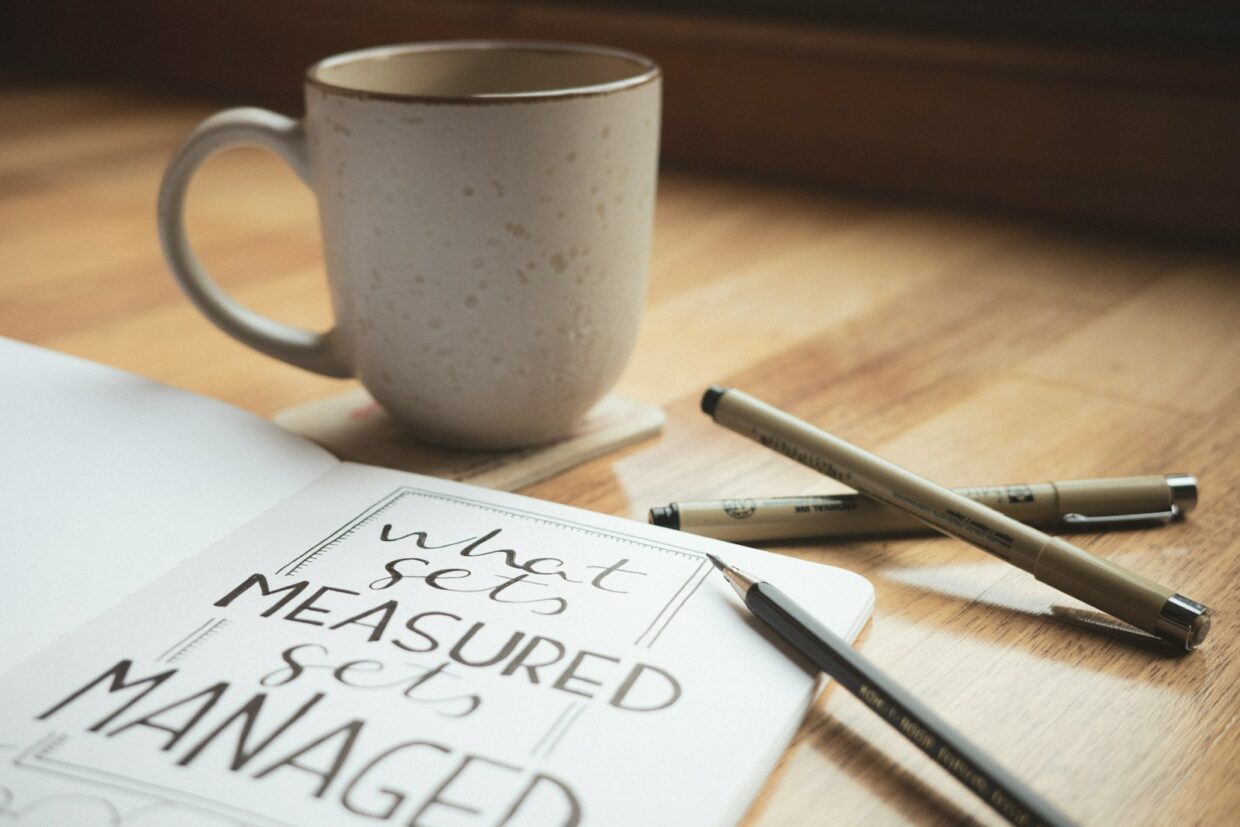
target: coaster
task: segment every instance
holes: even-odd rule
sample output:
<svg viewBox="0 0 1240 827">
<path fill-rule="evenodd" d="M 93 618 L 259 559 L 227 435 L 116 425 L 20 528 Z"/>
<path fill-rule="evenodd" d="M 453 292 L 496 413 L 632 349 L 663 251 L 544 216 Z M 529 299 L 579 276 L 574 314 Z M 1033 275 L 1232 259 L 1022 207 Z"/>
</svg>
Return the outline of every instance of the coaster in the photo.
<svg viewBox="0 0 1240 827">
<path fill-rule="evenodd" d="M 341 459 L 456 480 L 507 491 L 520 489 L 604 454 L 660 432 L 666 419 L 662 409 L 619 395 L 610 395 L 596 405 L 571 435 L 556 443 L 509 451 L 470 452 L 419 443 L 409 430 L 384 411 L 363 388 L 358 387 L 345 393 L 277 412 L 274 422 L 311 439 Z"/>
</svg>

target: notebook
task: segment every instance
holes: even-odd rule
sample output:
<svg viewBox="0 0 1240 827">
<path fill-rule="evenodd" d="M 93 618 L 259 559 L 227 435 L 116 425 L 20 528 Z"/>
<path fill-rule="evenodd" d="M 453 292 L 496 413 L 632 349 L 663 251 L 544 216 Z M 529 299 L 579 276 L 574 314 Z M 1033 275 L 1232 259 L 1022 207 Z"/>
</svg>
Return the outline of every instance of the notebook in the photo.
<svg viewBox="0 0 1240 827">
<path fill-rule="evenodd" d="M 0 487 L 8 504 L 2 558 L 7 583 L 0 613 L 0 814 L 24 824 L 485 825 L 733 824 L 741 818 L 822 686 L 817 675 L 770 640 L 703 558 L 708 550 L 779 585 L 850 641 L 868 618 L 874 593 L 866 580 L 849 572 L 530 498 L 413 474 L 341 462 L 309 443 L 233 408 L 69 357 L 0 340 L 0 373 L 5 391 Z"/>
</svg>

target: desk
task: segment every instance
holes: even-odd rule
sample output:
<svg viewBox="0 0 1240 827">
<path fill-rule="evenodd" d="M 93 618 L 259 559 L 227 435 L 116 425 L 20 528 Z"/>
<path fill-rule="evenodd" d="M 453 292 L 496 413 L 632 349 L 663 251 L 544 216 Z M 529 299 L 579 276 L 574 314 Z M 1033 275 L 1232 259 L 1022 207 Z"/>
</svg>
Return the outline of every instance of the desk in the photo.
<svg viewBox="0 0 1240 827">
<path fill-rule="evenodd" d="M 709 382 L 731 383 L 947 485 L 1185 471 L 1201 476 L 1202 504 L 1187 522 L 1157 530 L 1079 536 L 1080 544 L 1219 609 L 1212 636 L 1202 650 L 1184 658 L 1102 623 L 1082 606 L 963 543 L 941 538 L 785 545 L 781 552 L 856 570 L 875 584 L 878 605 L 858 644 L 866 654 L 1066 812 L 1086 824 L 1223 824 L 1240 808 L 1240 658 L 1236 612 L 1240 589 L 1240 254 L 893 203 L 870 202 L 794 188 L 669 172 L 661 180 L 649 304 L 641 339 L 619 390 L 666 407 L 666 434 L 538 484 L 526 494 L 635 518 L 671 500 L 838 491 L 831 482 L 714 425 L 697 410 L 700 393 Z M 154 230 L 154 194 L 170 150 L 208 109 L 80 87 L 35 87 L 0 85 L 0 334 L 128 369 L 265 415 L 347 387 L 259 356 L 213 329 L 180 294 L 163 266 Z M 995 823 L 994 815 L 846 693 L 828 690 L 754 804 L 747 825 Z M 289 171 L 261 152 L 240 150 L 210 162 L 191 192 L 190 225 L 205 262 L 244 304 L 297 324 L 321 328 L 329 319 L 312 199 Z"/>
</svg>

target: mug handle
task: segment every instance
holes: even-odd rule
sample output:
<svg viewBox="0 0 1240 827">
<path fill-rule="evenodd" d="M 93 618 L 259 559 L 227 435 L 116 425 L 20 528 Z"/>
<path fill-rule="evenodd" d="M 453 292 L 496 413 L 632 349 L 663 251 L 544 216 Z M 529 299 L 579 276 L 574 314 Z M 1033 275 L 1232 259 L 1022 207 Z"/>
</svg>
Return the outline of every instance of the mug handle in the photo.
<svg viewBox="0 0 1240 827">
<path fill-rule="evenodd" d="M 247 107 L 226 110 L 212 115 L 196 127 L 173 156 L 164 174 L 158 199 L 157 222 L 165 258 L 180 287 L 211 322 L 237 340 L 261 352 L 301 368 L 332 377 L 345 378 L 354 374 L 346 354 L 340 345 L 335 327 L 324 333 L 313 332 L 272 320 L 239 304 L 220 288 L 203 266 L 189 244 L 184 225 L 184 200 L 189 183 L 198 166 L 213 154 L 235 145 L 254 145 L 268 149 L 285 160 L 303 183 L 311 187 L 304 129 L 300 123 L 268 110 Z"/>
</svg>

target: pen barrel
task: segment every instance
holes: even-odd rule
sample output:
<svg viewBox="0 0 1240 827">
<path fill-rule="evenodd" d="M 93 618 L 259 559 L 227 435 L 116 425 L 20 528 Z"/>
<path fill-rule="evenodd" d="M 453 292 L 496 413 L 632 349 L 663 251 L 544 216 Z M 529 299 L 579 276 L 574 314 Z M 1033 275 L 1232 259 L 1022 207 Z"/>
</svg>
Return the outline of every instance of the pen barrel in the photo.
<svg viewBox="0 0 1240 827">
<path fill-rule="evenodd" d="M 1072 823 L 1048 802 L 1009 773 L 923 704 L 774 586 L 768 583 L 756 583 L 743 595 L 747 607 L 820 670 L 828 674 L 1011 823 L 1025 827 L 1065 827 Z"/>
<path fill-rule="evenodd" d="M 976 486 L 949 489 L 955 493 L 986 506 L 1027 524 L 1051 526 L 1059 523 L 1064 513 L 1056 483 L 1038 483 L 1004 485 L 998 486 Z"/>
<path fill-rule="evenodd" d="M 1034 560 L 1049 536 L 997 511 L 930 481 L 741 392 L 730 390 L 719 399 L 714 410 L 716 422 L 849 486 L 942 532 L 969 542 L 1032 573 Z"/>
<path fill-rule="evenodd" d="M 922 522 L 886 507 L 874 500 L 852 494 L 684 502 L 675 503 L 676 527 L 686 532 L 734 542 L 748 542 L 815 537 L 825 538 L 879 534 L 889 535 L 925 532 L 927 528 Z"/>
<path fill-rule="evenodd" d="M 936 533 L 926 523 L 905 512 L 891 508 L 870 497 L 853 494 L 841 494 L 712 501 L 688 501 L 675 503 L 676 527 L 683 531 L 735 542 L 762 541 L 802 538 L 830 538 L 873 535 L 897 535 Z M 1008 503 L 1001 487 L 978 487 L 954 490 L 1028 523 L 1051 525 L 1059 521 L 1054 491 L 1050 484 L 1040 484 L 1041 493 L 1027 498 L 1022 496 L 1018 503 Z M 1021 486 L 1021 490 L 1032 490 L 1035 486 Z"/>
</svg>

